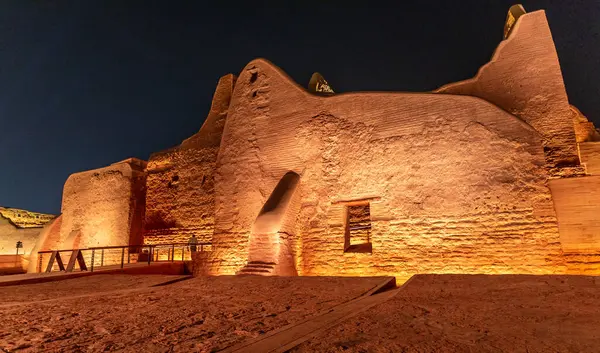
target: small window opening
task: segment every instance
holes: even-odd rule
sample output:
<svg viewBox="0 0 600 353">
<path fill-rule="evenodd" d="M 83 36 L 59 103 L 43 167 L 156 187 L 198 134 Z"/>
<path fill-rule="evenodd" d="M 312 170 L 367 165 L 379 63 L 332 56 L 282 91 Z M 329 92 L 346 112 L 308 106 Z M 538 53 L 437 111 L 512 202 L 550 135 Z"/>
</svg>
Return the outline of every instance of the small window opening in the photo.
<svg viewBox="0 0 600 353">
<path fill-rule="evenodd" d="M 250 79 L 250 83 L 252 83 L 256 82 L 256 81 L 258 77 L 258 72 L 252 72 L 251 75 Z"/>
<path fill-rule="evenodd" d="M 171 188 L 177 186 L 177 185 L 179 181 L 179 177 L 178 175 L 174 175 L 171 180 L 168 184 L 168 187 Z"/>
<path fill-rule="evenodd" d="M 366 203 L 354 204 L 346 206 L 345 245 L 345 252 L 372 253 L 371 234 L 370 204 L 367 201 Z"/>
</svg>

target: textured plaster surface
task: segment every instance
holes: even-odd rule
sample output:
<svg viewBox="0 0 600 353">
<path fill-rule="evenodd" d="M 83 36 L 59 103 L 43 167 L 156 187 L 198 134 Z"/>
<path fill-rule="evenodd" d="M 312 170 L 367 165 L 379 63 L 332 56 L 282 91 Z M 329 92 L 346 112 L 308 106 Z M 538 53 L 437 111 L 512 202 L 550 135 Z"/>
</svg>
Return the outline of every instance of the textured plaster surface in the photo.
<svg viewBox="0 0 600 353">
<path fill-rule="evenodd" d="M 576 139 L 578 143 L 587 142 L 600 142 L 600 131 L 595 127 L 593 123 L 588 120 L 575 106 L 571 106 L 571 110 L 573 115 L 574 129 L 575 129 Z"/>
<path fill-rule="evenodd" d="M 231 276 L 195 278 L 159 287 L 148 286 L 182 277 L 115 275 L 101 275 L 51 283 L 6 287 L 0 287 L 0 297 L 9 299 L 0 306 L 2 317 L 0 321 L 0 350 L 29 352 L 100 351 L 149 352 L 213 352 L 241 342 L 249 338 L 259 337 L 267 332 L 302 320 L 324 310 L 362 295 L 381 282 L 381 278 L 283 277 Z"/>
<path fill-rule="evenodd" d="M 292 171 L 300 175 L 300 206 L 294 229 L 294 248 L 299 273 L 306 275 L 342 274 L 347 275 L 393 274 L 400 277 L 423 272 L 550 273 L 563 271 L 556 220 L 548 187 L 541 136 L 522 120 L 479 98 L 456 95 L 391 93 L 354 93 L 323 97 L 312 95 L 297 86 L 276 67 L 264 60 L 256 60 L 247 65 L 237 81 L 224 133 L 215 176 L 216 214 L 213 267 L 216 273 L 234 273 L 247 260 L 249 236 L 258 213 L 279 180 L 285 173 Z M 344 201 L 371 199 L 373 254 L 344 254 Z"/>
<path fill-rule="evenodd" d="M 577 276 L 545 276 L 421 275 L 415 277 L 393 298 L 329 330 L 320 333 L 317 337 L 295 348 L 291 352 L 404 352 L 408 353 L 427 352 L 597 352 L 600 345 L 600 337 L 597 329 L 600 325 L 600 281 L 597 277 Z"/>
<path fill-rule="evenodd" d="M 595 142 L 583 142 L 578 144 L 581 161 L 581 163 L 585 166 L 586 174 L 591 175 L 600 175 L 600 141 Z"/>
<path fill-rule="evenodd" d="M 572 115 L 569 104 L 556 51 L 548 23 L 544 11 L 536 11 L 520 16 L 507 39 L 500 43 L 490 62 L 482 67 L 474 78 L 461 82 L 448 84 L 435 92 L 468 95 L 480 97 L 496 105 L 522 119 L 542 134 L 547 164 L 553 176 L 581 175 L 582 171 L 578 164 L 575 135 L 573 129 Z"/>
<path fill-rule="evenodd" d="M 103 168 L 77 173 L 70 176 L 66 182 L 63 191 L 62 214 L 43 229 L 31 255 L 36 261 L 30 262 L 28 272 L 35 272 L 38 264 L 38 251 L 64 249 L 79 249 L 91 247 L 129 245 L 142 244 L 142 224 L 145 207 L 145 175 L 144 170 L 146 162 L 136 159 L 129 159 Z M 68 256 L 64 255 L 63 261 L 68 261 Z"/>
<path fill-rule="evenodd" d="M 147 165 L 133 161 L 71 176 L 65 186 L 60 232 L 48 231 L 39 249 L 110 245 L 144 242 L 150 244 L 185 242 L 194 234 L 200 242 L 212 242 L 211 252 L 196 254 L 197 274 L 231 274 L 248 269 L 278 274 L 275 262 L 288 261 L 286 274 L 315 275 L 394 275 L 402 279 L 416 273 L 600 273 L 596 252 L 571 251 L 573 244 L 586 244 L 586 249 L 600 249 L 600 240 L 590 234 L 597 226 L 600 205 L 593 196 L 597 185 L 585 176 L 600 174 L 600 136 L 592 124 L 568 102 L 556 51 L 543 10 L 521 15 L 489 61 L 472 79 L 444 86 L 433 93 L 394 93 L 360 92 L 334 95 L 312 94 L 292 82 L 281 70 L 263 59 L 254 60 L 243 69 L 238 79 L 231 74 L 220 78 L 207 119 L 199 132 L 174 148 L 152 155 Z M 356 241 L 369 242 L 361 251 L 352 251 L 347 229 L 347 206 L 369 202 L 370 228 Z M 260 214 L 280 181 L 291 172 L 299 178 L 276 221 L 269 221 L 270 213 Z M 571 178 L 562 185 L 578 186 L 567 195 L 563 187 L 549 188 L 549 180 Z"/>
<path fill-rule="evenodd" d="M 234 75 L 228 75 L 221 78 L 216 89 L 210 112 L 200 131 L 175 148 L 152 155 L 148 164 L 146 215 L 144 230 L 144 241 L 148 244 L 187 242 L 194 233 L 200 242 L 208 242 L 212 239 L 214 219 L 214 170 L 224 124 L 235 79 Z"/>
<path fill-rule="evenodd" d="M 37 252 L 44 250 L 57 250 L 59 245 L 62 220 L 62 215 L 60 215 L 45 226 L 40 232 L 36 242 L 30 253 L 30 260 L 28 264 L 27 271 L 29 273 L 35 273 L 40 270 L 39 266 L 40 254 Z"/>
<path fill-rule="evenodd" d="M 57 249 L 85 248 L 99 246 L 141 244 L 141 225 L 144 208 L 144 194 L 145 176 L 143 170 L 146 162 L 140 161 L 129 162 L 125 161 L 107 167 L 71 175 L 65 184 L 63 193 L 62 218 L 59 243 L 53 247 L 50 243 L 44 248 Z"/>
<path fill-rule="evenodd" d="M 277 264 L 274 269 L 273 274 L 282 275 L 297 275 L 295 266 L 291 240 L 295 235 L 286 224 L 286 219 L 292 218 L 292 222 L 295 220 L 298 210 L 293 201 L 295 197 L 299 181 L 299 176 L 295 173 L 291 172 L 285 174 L 279 182 L 263 206 L 256 220 L 255 220 L 250 238 L 250 244 L 248 260 L 253 261 L 271 262 Z"/>
<path fill-rule="evenodd" d="M 562 246 L 566 251 L 575 252 L 598 252 L 600 255 L 600 209 L 599 205 L 600 195 L 600 176 L 587 176 L 589 177 L 551 180 L 550 185 L 555 201 Z"/>
</svg>

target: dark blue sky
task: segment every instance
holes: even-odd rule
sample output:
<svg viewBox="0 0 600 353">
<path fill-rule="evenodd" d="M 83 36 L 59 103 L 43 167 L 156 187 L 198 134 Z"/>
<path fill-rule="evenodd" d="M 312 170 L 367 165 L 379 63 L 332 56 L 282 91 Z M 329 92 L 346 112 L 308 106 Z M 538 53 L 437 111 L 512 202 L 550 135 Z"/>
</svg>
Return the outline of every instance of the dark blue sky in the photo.
<svg viewBox="0 0 600 353">
<path fill-rule="evenodd" d="M 209 108 L 213 91 L 220 76 L 231 72 L 237 74 L 252 58 L 265 57 L 281 67 L 298 82 L 305 86 L 313 71 L 320 71 L 337 92 L 374 90 L 383 91 L 428 91 L 447 83 L 471 77 L 486 62 L 501 39 L 506 12 L 512 1 L 432 1 L 396 2 L 396 7 L 380 7 L 374 1 L 363 2 L 365 7 L 352 6 L 349 1 L 290 1 L 297 6 L 282 7 L 285 2 L 227 2 L 228 6 L 219 6 L 216 1 L 48 1 L 2 0 L 0 4 L 0 205 L 51 213 L 59 213 L 63 185 L 69 174 L 106 165 L 132 156 L 147 159 L 150 154 L 176 145 L 199 129 Z M 599 126 L 600 118 L 600 0 L 524 1 L 526 10 L 546 9 L 558 51 L 570 101 Z"/>
</svg>

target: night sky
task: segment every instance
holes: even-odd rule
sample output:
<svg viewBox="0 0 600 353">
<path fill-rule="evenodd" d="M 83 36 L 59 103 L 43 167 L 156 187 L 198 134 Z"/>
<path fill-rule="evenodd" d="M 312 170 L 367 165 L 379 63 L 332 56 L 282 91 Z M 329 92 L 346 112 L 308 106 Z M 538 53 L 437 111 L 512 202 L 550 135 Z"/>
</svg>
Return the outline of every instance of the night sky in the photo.
<svg viewBox="0 0 600 353">
<path fill-rule="evenodd" d="M 213 92 L 220 75 L 239 72 L 251 59 L 266 57 L 305 87 L 313 71 L 320 71 L 337 92 L 362 91 L 429 91 L 447 83 L 470 78 L 486 63 L 501 40 L 506 13 L 513 1 L 396 1 L 396 8 L 378 7 L 374 1 L 364 1 L 365 7 L 351 6 L 349 1 L 290 1 L 298 6 L 282 7 L 285 2 L 226 2 L 229 6 L 219 7 L 216 1 L 50 1 L 0 0 L 0 205 L 56 214 L 60 212 L 63 183 L 71 173 L 102 167 L 129 157 L 148 158 L 151 153 L 175 146 L 200 128 L 209 109 Z M 600 127 L 600 0 L 558 1 L 523 1 L 527 12 L 545 8 L 557 48 L 570 101 Z"/>
</svg>

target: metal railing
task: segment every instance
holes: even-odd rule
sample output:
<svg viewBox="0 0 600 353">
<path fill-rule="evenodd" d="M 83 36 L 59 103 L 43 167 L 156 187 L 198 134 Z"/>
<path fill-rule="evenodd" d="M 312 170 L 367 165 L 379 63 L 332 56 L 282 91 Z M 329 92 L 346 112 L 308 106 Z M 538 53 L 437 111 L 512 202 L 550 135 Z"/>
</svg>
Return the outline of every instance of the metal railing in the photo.
<svg viewBox="0 0 600 353">
<path fill-rule="evenodd" d="M 38 264 L 37 268 L 38 272 L 42 272 L 43 264 L 47 263 L 44 272 L 49 273 L 58 270 L 58 271 L 73 272 L 77 262 L 81 271 L 88 271 L 92 272 L 99 267 L 109 267 L 124 268 L 125 264 L 138 263 L 147 263 L 149 266 L 152 262 L 167 261 L 171 262 L 191 260 L 191 255 L 195 246 L 187 243 L 170 243 L 168 244 L 136 245 L 120 246 L 94 247 L 79 249 L 48 250 L 38 252 Z M 195 251 L 212 251 L 212 243 L 197 243 L 195 247 Z"/>
</svg>

